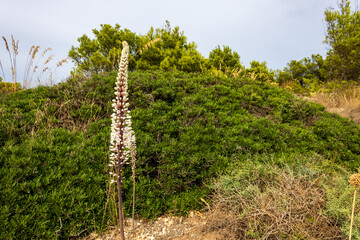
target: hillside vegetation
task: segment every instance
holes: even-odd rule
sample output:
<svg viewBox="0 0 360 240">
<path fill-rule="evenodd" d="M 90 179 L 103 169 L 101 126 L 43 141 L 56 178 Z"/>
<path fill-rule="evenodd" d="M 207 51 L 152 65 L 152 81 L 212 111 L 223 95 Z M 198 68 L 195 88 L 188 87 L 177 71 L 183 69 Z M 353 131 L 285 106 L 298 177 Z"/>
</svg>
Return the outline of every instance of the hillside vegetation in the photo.
<svg viewBox="0 0 360 240">
<path fill-rule="evenodd" d="M 292 169 L 310 181 L 317 176 L 328 174 L 329 179 L 318 184 L 318 189 L 328 189 L 326 215 L 333 219 L 332 225 L 347 226 L 351 197 L 350 188 L 344 193 L 349 172 L 356 172 L 360 165 L 360 127 L 348 119 L 326 112 L 323 106 L 297 99 L 290 93 L 267 84 L 247 79 L 238 79 L 175 71 L 171 72 L 136 71 L 129 74 L 129 97 L 133 126 L 137 139 L 136 213 L 138 217 L 151 219 L 164 213 L 186 214 L 189 210 L 202 209 L 204 205 L 200 198 L 209 198 L 214 191 L 220 192 L 229 190 L 217 188 L 227 179 L 242 176 L 244 186 L 254 184 L 263 192 L 257 173 L 265 172 L 276 167 Z M 51 87 L 43 87 L 15 92 L 0 99 L 0 239 L 67 239 L 71 237 L 80 237 L 115 223 L 106 203 L 108 199 L 106 182 L 108 178 L 108 153 L 110 134 L 111 102 L 116 73 L 97 75 L 91 78 L 73 77 L 64 83 Z M 126 215 L 131 214 L 131 167 L 124 169 L 124 198 Z M 308 224 L 315 220 L 309 217 Z"/>
</svg>

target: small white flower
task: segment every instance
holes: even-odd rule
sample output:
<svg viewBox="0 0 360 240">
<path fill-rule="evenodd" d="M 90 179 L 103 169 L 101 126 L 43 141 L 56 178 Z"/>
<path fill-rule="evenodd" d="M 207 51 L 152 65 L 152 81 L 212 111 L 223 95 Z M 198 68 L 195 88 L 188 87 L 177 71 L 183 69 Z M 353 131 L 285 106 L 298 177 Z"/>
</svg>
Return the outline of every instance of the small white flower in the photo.
<svg viewBox="0 0 360 240">
<path fill-rule="evenodd" d="M 111 115 L 111 119 L 110 148 L 110 160 L 109 167 L 113 167 L 117 165 L 119 159 L 122 164 L 128 164 L 129 162 L 130 151 L 129 150 L 133 143 L 135 143 L 134 133 L 131 127 L 131 118 L 129 109 L 128 96 L 128 74 L 127 76 L 129 48 L 125 41 L 121 56 L 119 69 L 114 89 L 114 93 L 115 97 L 112 101 L 112 105 L 113 111 Z M 109 172 L 113 176 L 118 176 L 115 173 Z"/>
</svg>

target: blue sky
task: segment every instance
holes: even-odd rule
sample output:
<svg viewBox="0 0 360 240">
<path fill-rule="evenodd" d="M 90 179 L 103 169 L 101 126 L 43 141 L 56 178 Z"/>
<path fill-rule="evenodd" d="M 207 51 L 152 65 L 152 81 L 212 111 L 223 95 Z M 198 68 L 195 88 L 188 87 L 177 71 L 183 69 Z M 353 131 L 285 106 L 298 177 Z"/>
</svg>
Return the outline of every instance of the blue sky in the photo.
<svg viewBox="0 0 360 240">
<path fill-rule="evenodd" d="M 330 7 L 337 8 L 337 0 L 224 0 L 220 1 L 208 0 L 184 0 L 180 1 L 162 0 L 131 0 L 127 1 L 119 0 L 63 0 L 59 1 L 49 0 L 0 0 L 1 4 L 0 21 L 0 35 L 10 40 L 11 34 L 19 43 L 18 67 L 20 78 L 31 45 L 40 45 L 41 49 L 51 47 L 56 61 L 66 57 L 71 46 L 78 46 L 77 38 L 85 34 L 92 37 L 92 29 L 99 29 L 101 24 L 119 24 L 123 27 L 139 34 L 146 34 L 152 25 L 156 28 L 165 26 L 165 21 L 169 20 L 172 26 L 179 26 L 189 41 L 194 41 L 203 56 L 208 57 L 209 52 L 217 46 L 227 45 L 241 56 L 240 61 L 247 67 L 252 60 L 266 61 L 271 69 L 282 69 L 291 60 L 299 60 L 312 54 L 326 54 L 326 46 L 323 42 L 326 29 L 324 19 L 324 11 Z M 8 56 L 2 39 L 0 39 L 0 59 L 6 73 L 7 80 L 11 81 Z M 56 71 L 56 77 L 60 81 L 68 76 L 73 65 L 70 63 Z M 357 5 L 358 0 L 352 0 L 353 6 Z"/>
</svg>

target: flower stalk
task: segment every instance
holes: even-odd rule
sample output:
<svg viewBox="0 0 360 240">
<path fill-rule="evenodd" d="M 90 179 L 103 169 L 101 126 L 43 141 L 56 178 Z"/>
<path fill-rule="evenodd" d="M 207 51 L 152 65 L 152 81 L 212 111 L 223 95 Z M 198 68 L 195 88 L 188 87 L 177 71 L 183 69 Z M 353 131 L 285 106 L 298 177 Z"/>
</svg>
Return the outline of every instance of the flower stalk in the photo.
<svg viewBox="0 0 360 240">
<path fill-rule="evenodd" d="M 132 142 L 131 143 L 130 149 L 131 155 L 132 169 L 133 187 L 133 192 L 132 215 L 132 227 L 133 233 L 134 235 L 135 227 L 135 219 L 134 215 L 135 211 L 135 177 L 135 163 L 136 159 L 135 156 L 136 152 L 135 147 L 135 141 Z M 135 138 L 133 139 L 135 140 Z"/>
<path fill-rule="evenodd" d="M 112 103 L 113 111 L 111 118 L 112 118 L 110 146 L 110 162 L 109 166 L 116 170 L 109 173 L 112 178 L 110 183 L 117 183 L 118 195 L 119 225 L 120 235 L 122 240 L 125 240 L 124 231 L 124 223 L 122 199 L 122 190 L 121 186 L 122 178 L 122 169 L 124 165 L 129 163 L 130 151 L 131 147 L 135 145 L 135 136 L 131 127 L 131 119 L 130 112 L 128 109 L 128 67 L 129 47 L 127 42 L 123 41 L 123 47 L 119 67 L 118 75 L 116 80 L 115 93 L 115 98 Z"/>
<path fill-rule="evenodd" d="M 355 203 L 356 199 L 357 188 L 360 187 L 360 175 L 358 172 L 357 174 L 353 174 L 350 178 L 349 182 L 350 184 L 351 185 L 355 187 L 354 191 L 353 200 L 352 209 L 350 225 L 349 240 L 353 239 L 352 238 L 352 229 L 354 218 Z"/>
</svg>

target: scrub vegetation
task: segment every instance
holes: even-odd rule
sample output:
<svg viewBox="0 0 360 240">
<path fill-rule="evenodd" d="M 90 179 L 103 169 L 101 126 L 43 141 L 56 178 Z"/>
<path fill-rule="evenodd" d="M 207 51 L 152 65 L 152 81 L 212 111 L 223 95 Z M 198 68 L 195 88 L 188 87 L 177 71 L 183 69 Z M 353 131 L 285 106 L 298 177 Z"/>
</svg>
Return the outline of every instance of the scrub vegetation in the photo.
<svg viewBox="0 0 360 240">
<path fill-rule="evenodd" d="M 347 224 L 348 217 L 344 210 L 349 210 L 352 192 L 344 183 L 348 173 L 358 171 L 360 160 L 360 127 L 347 119 L 327 112 L 323 106 L 298 99 L 286 91 L 258 81 L 179 72 L 150 72 L 136 71 L 129 74 L 129 98 L 133 129 L 137 136 L 136 215 L 143 218 L 154 218 L 164 213 L 185 214 L 190 210 L 204 208 L 200 198 L 209 197 L 212 191 L 209 185 L 217 176 L 226 175 L 231 167 L 248 162 L 259 163 L 262 173 L 255 167 L 235 167 L 245 174 L 250 174 L 259 191 L 270 191 L 256 174 L 266 174 L 267 165 L 297 167 L 310 181 L 317 175 L 334 179 L 316 183 L 322 191 L 329 190 L 328 201 L 322 204 L 331 204 L 326 212 L 341 224 Z M 79 236 L 115 223 L 110 214 L 105 213 L 108 159 L 113 91 L 116 76 L 115 72 L 105 75 L 97 75 L 88 79 L 74 78 L 53 87 L 40 87 L 11 94 L 1 101 L 1 137 L 0 141 L 1 187 L 1 238 L 68 238 L 72 236 Z M 129 216 L 132 208 L 132 168 L 123 168 L 123 195 L 125 215 Z M 240 187 L 246 188 L 251 186 L 244 177 Z M 263 176 L 269 184 L 273 179 Z M 343 195 L 347 188 L 350 195 Z M 306 163 L 313 167 L 307 169 Z"/>
<path fill-rule="evenodd" d="M 167 22 L 164 28 L 151 30 L 145 35 L 138 35 L 118 26 L 102 25 L 100 30 L 94 30 L 95 40 L 85 35 L 79 39 L 80 46 L 71 48 L 69 55 L 76 65 L 71 75 L 65 82 L 55 85 L 24 89 L 17 82 L 0 84 L 0 239 L 58 239 L 81 238 L 95 232 L 106 232 L 111 226 L 118 226 L 119 211 L 116 207 L 117 190 L 112 183 L 114 159 L 110 157 L 112 122 L 114 91 L 123 41 L 128 41 L 130 55 L 126 94 L 132 129 L 136 136 L 136 178 L 133 184 L 133 166 L 121 168 L 122 210 L 125 217 L 131 217 L 133 212 L 133 193 L 136 185 L 134 217 L 151 220 L 165 214 L 185 216 L 192 210 L 208 210 L 211 216 L 203 231 L 224 230 L 224 239 L 345 239 L 351 233 L 352 239 L 360 239 L 359 201 L 353 201 L 357 190 L 348 181 L 350 176 L 360 170 L 360 126 L 354 121 L 327 111 L 324 106 L 304 99 L 328 99 L 332 96 L 342 97 L 345 92 L 358 99 L 358 88 L 359 75 L 357 54 L 349 55 L 350 61 L 343 60 L 342 52 L 349 48 L 351 53 L 357 46 L 351 38 L 356 38 L 359 31 L 351 32 L 360 13 L 350 11 L 348 0 L 339 3 L 340 11 L 326 10 L 328 33 L 325 40 L 332 47 L 325 59 L 317 55 L 298 61 L 292 61 L 282 72 L 268 69 L 265 62 L 253 61 L 248 69 L 240 64 L 240 55 L 227 46 L 217 47 L 205 58 L 197 52 L 195 43 L 188 43 L 184 34 Z"/>
</svg>

